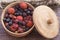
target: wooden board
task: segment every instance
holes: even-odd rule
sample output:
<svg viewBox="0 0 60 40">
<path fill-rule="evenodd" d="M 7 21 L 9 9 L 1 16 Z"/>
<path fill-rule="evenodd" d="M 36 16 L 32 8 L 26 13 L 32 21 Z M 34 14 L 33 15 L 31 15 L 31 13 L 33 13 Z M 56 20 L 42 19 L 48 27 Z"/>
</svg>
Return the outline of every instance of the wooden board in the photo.
<svg viewBox="0 0 60 40">
<path fill-rule="evenodd" d="M 60 40 L 60 32 L 57 37 L 52 39 L 47 39 L 43 37 L 40 35 L 39 34 L 36 30 L 34 27 L 34 29 L 30 34 L 24 37 L 20 38 L 13 37 L 7 34 L 3 28 L 1 22 L 0 23 L 0 40 Z M 59 21 L 59 25 L 60 23 L 60 6 L 54 6 L 51 8 L 55 11 Z M 1 8 L 0 11 L 0 16 L 1 16 L 2 10 Z M 1 20 L 1 17 L 0 18 Z"/>
</svg>

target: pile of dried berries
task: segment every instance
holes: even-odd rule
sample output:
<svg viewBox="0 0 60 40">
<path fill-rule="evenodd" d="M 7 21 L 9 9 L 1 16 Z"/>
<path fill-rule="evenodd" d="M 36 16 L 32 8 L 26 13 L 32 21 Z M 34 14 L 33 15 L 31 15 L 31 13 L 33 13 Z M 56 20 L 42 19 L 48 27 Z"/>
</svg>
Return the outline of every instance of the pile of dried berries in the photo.
<svg viewBox="0 0 60 40">
<path fill-rule="evenodd" d="M 33 13 L 33 8 L 31 6 L 24 2 L 22 2 L 20 3 L 15 5 L 15 6 L 8 8 L 6 12 L 3 20 L 5 25 L 7 29 L 13 32 L 17 32 L 16 31 L 19 33 L 25 32 L 30 29 L 33 25 L 32 15 Z"/>
</svg>

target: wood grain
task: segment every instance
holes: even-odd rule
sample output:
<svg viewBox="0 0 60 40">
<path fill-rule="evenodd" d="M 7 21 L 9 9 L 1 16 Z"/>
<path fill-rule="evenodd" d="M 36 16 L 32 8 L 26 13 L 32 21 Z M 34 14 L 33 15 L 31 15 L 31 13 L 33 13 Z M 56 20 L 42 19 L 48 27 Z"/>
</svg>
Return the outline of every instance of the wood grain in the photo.
<svg viewBox="0 0 60 40">
<path fill-rule="evenodd" d="M 60 31 L 57 37 L 52 39 L 47 39 L 43 37 L 40 35 L 39 34 L 36 30 L 34 27 L 34 29 L 30 34 L 25 37 L 19 38 L 13 37 L 7 34 L 3 28 L 0 20 L 0 39 L 1 40 L 60 40 Z M 60 25 L 60 6 L 52 6 L 54 7 L 50 7 L 56 12 L 57 18 L 58 16 L 59 23 Z M 1 10 L 0 8 L 0 19 L 1 19 L 2 8 Z"/>
</svg>

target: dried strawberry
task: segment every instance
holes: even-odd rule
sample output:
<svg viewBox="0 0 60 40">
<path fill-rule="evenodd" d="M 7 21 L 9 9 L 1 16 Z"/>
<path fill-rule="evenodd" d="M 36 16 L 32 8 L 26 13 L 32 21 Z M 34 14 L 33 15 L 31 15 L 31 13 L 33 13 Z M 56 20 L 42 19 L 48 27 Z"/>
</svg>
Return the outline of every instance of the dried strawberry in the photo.
<svg viewBox="0 0 60 40">
<path fill-rule="evenodd" d="M 9 8 L 8 11 L 8 13 L 13 14 L 15 13 L 15 9 L 13 8 Z"/>
<path fill-rule="evenodd" d="M 27 4 L 24 2 L 22 2 L 19 4 L 22 9 L 26 9 L 27 8 Z"/>
<path fill-rule="evenodd" d="M 23 17 L 21 16 L 17 16 L 17 18 L 18 20 L 23 21 Z"/>
<path fill-rule="evenodd" d="M 32 21 L 28 21 L 27 23 L 27 27 L 32 27 L 33 23 Z"/>
<path fill-rule="evenodd" d="M 18 24 L 13 24 L 10 28 L 11 31 L 15 32 L 18 28 Z"/>
</svg>

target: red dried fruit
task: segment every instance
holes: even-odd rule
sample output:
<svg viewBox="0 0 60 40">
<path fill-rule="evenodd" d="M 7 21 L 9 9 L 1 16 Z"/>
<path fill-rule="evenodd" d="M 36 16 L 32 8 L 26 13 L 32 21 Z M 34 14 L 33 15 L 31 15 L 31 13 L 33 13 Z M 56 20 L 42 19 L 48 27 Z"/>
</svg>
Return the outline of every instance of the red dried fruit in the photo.
<svg viewBox="0 0 60 40">
<path fill-rule="evenodd" d="M 27 23 L 29 21 L 27 20 L 23 20 Z"/>
<path fill-rule="evenodd" d="M 11 26 L 10 29 L 11 31 L 15 32 L 16 30 L 17 29 L 13 26 Z"/>
<path fill-rule="evenodd" d="M 27 20 L 32 20 L 32 17 L 31 16 L 27 16 Z"/>
<path fill-rule="evenodd" d="M 8 11 L 8 13 L 13 14 L 15 13 L 15 9 L 13 8 L 9 8 Z"/>
<path fill-rule="evenodd" d="M 26 9 L 27 8 L 27 4 L 24 2 L 22 2 L 19 4 L 22 9 Z"/>
<path fill-rule="evenodd" d="M 9 17 L 15 19 L 16 19 L 16 16 L 15 16 L 11 14 L 10 13 Z"/>
<path fill-rule="evenodd" d="M 13 16 L 14 15 L 10 14 L 9 17 L 12 18 Z"/>
<path fill-rule="evenodd" d="M 32 20 L 32 17 L 30 16 L 26 16 L 28 17 L 24 17 L 24 20 Z"/>
<path fill-rule="evenodd" d="M 17 20 L 14 20 L 15 24 L 16 23 L 20 20 L 15 19 Z"/>
<path fill-rule="evenodd" d="M 13 15 L 13 18 L 16 19 L 16 16 Z"/>
<path fill-rule="evenodd" d="M 21 16 L 17 16 L 17 18 L 18 20 L 23 21 L 23 17 Z"/>
<path fill-rule="evenodd" d="M 32 27 L 33 23 L 32 21 L 28 21 L 27 23 L 27 27 Z"/>
<path fill-rule="evenodd" d="M 18 28 L 18 24 L 13 24 L 10 28 L 11 31 L 15 32 Z"/>
<path fill-rule="evenodd" d="M 17 31 L 19 33 L 23 33 L 24 32 L 24 28 L 23 30 L 20 26 Z"/>
<path fill-rule="evenodd" d="M 18 24 L 15 23 L 12 25 L 18 28 Z"/>
</svg>

